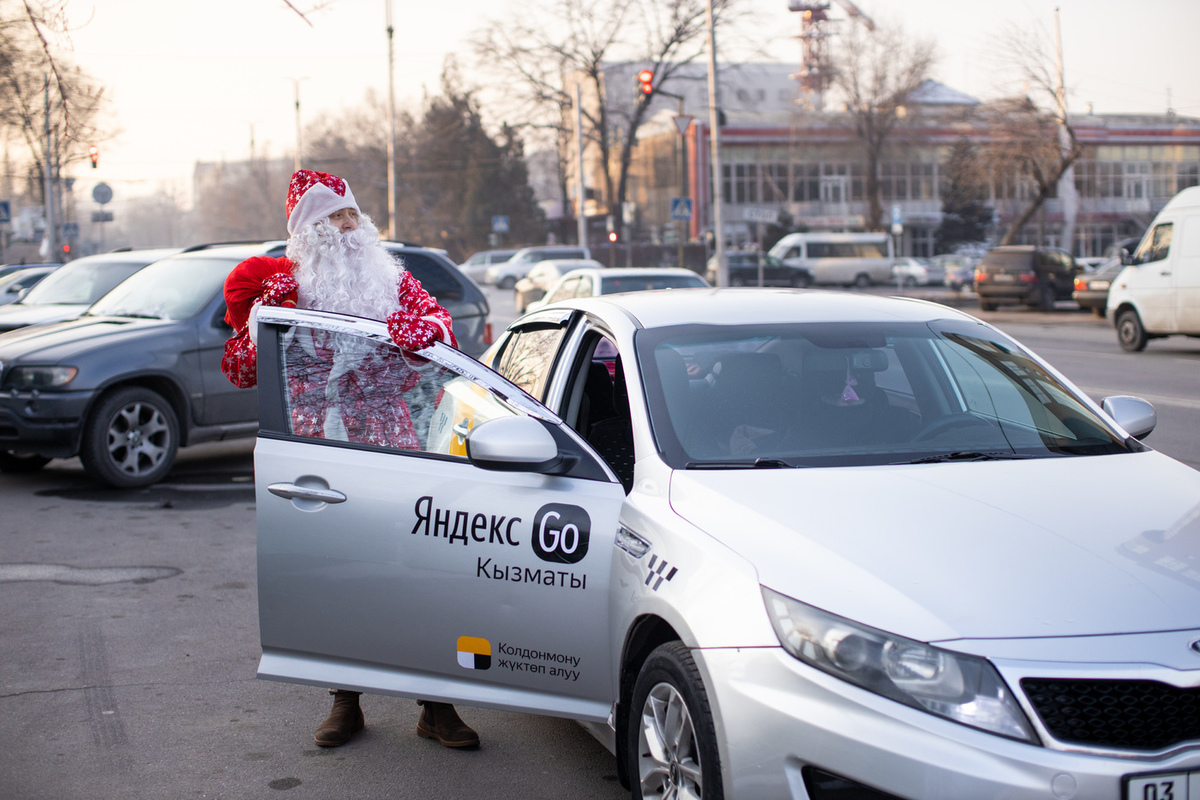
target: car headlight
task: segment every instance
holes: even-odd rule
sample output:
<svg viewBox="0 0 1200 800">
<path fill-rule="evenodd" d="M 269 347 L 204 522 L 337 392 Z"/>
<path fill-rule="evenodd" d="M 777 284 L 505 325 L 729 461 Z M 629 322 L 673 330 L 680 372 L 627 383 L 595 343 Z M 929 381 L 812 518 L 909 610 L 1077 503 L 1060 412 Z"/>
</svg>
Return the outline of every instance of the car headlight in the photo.
<svg viewBox="0 0 1200 800">
<path fill-rule="evenodd" d="M 772 625 L 784 649 L 800 661 L 870 691 L 939 716 L 1009 738 L 1038 744 L 1038 739 L 1003 679 L 986 659 L 956 653 L 861 625 L 818 609 L 763 587 L 762 591 Z"/>
<path fill-rule="evenodd" d="M 76 367 L 56 366 L 30 366 L 28 367 L 14 367 L 9 373 L 5 381 L 5 386 L 12 389 L 23 390 L 42 389 L 63 386 L 74 378 L 78 371 Z"/>
</svg>

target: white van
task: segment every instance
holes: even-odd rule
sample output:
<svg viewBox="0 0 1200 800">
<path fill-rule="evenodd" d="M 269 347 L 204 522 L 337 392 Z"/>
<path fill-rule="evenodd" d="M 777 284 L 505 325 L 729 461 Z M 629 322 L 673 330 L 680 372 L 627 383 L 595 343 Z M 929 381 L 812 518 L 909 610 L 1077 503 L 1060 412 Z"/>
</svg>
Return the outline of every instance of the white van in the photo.
<svg viewBox="0 0 1200 800">
<path fill-rule="evenodd" d="M 809 233 L 786 234 L 768 252 L 788 266 L 806 269 L 811 273 L 815 284 L 853 285 L 863 288 L 876 283 L 892 283 L 894 253 L 892 239 L 887 233 Z"/>
<path fill-rule="evenodd" d="M 1107 316 L 1114 324 L 1121 347 L 1129 352 L 1143 351 L 1148 340 L 1173 335 L 1200 337 L 1200 186 L 1185 189 L 1172 198 L 1157 216 L 1126 266 L 1112 283 L 1107 300 Z"/>
</svg>

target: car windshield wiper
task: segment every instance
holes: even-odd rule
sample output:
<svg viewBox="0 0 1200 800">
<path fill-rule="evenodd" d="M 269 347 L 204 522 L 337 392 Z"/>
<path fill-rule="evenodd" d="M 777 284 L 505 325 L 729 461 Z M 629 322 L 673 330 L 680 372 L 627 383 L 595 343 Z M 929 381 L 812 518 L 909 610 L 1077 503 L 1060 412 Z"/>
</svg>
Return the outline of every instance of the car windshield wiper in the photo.
<svg viewBox="0 0 1200 800">
<path fill-rule="evenodd" d="M 741 461 L 690 461 L 684 464 L 684 469 L 717 469 L 740 468 L 787 468 L 791 466 L 783 460 L 767 458 L 759 458 L 752 461 L 745 460 Z"/>
<path fill-rule="evenodd" d="M 892 465 L 905 464 L 918 464 L 941 463 L 961 461 L 1017 460 L 1033 458 L 1031 455 L 1005 452 L 957 451 L 949 453 L 940 454 L 903 462 L 896 462 Z"/>
</svg>

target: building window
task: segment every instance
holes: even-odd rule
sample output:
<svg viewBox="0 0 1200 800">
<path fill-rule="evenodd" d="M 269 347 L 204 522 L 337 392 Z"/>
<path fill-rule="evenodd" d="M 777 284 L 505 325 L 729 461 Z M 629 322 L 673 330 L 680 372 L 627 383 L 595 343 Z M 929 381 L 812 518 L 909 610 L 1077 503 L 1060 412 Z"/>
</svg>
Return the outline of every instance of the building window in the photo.
<svg viewBox="0 0 1200 800">
<path fill-rule="evenodd" d="M 784 163 L 769 163 L 763 165 L 763 201 L 767 203 L 786 203 L 788 199 L 788 165 Z"/>
<path fill-rule="evenodd" d="M 723 178 L 723 194 L 724 202 L 732 204 L 745 204 L 758 202 L 758 164 L 733 164 L 722 166 Z"/>
<path fill-rule="evenodd" d="M 820 168 L 818 164 L 794 164 L 793 172 L 792 201 L 797 202 L 814 202 L 820 200 Z"/>
</svg>

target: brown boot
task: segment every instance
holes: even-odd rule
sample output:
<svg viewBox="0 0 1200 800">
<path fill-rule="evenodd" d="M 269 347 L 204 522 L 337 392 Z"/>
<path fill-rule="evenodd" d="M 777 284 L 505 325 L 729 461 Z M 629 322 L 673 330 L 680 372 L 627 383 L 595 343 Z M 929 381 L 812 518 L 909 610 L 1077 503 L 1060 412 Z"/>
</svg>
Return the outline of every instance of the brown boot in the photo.
<svg viewBox="0 0 1200 800">
<path fill-rule="evenodd" d="M 326 719 L 320 724 L 315 733 L 315 741 L 318 746 L 327 747 L 337 747 L 347 742 L 353 734 L 364 728 L 365 720 L 359 704 L 359 692 L 339 690 L 332 692 L 334 697 L 332 710 Z"/>
<path fill-rule="evenodd" d="M 428 701 L 418 701 L 418 704 L 423 706 L 423 711 L 417 727 L 417 732 L 420 737 L 435 739 L 444 746 L 454 748 L 476 748 L 481 743 L 477 733 L 463 722 L 451 704 Z"/>
</svg>

